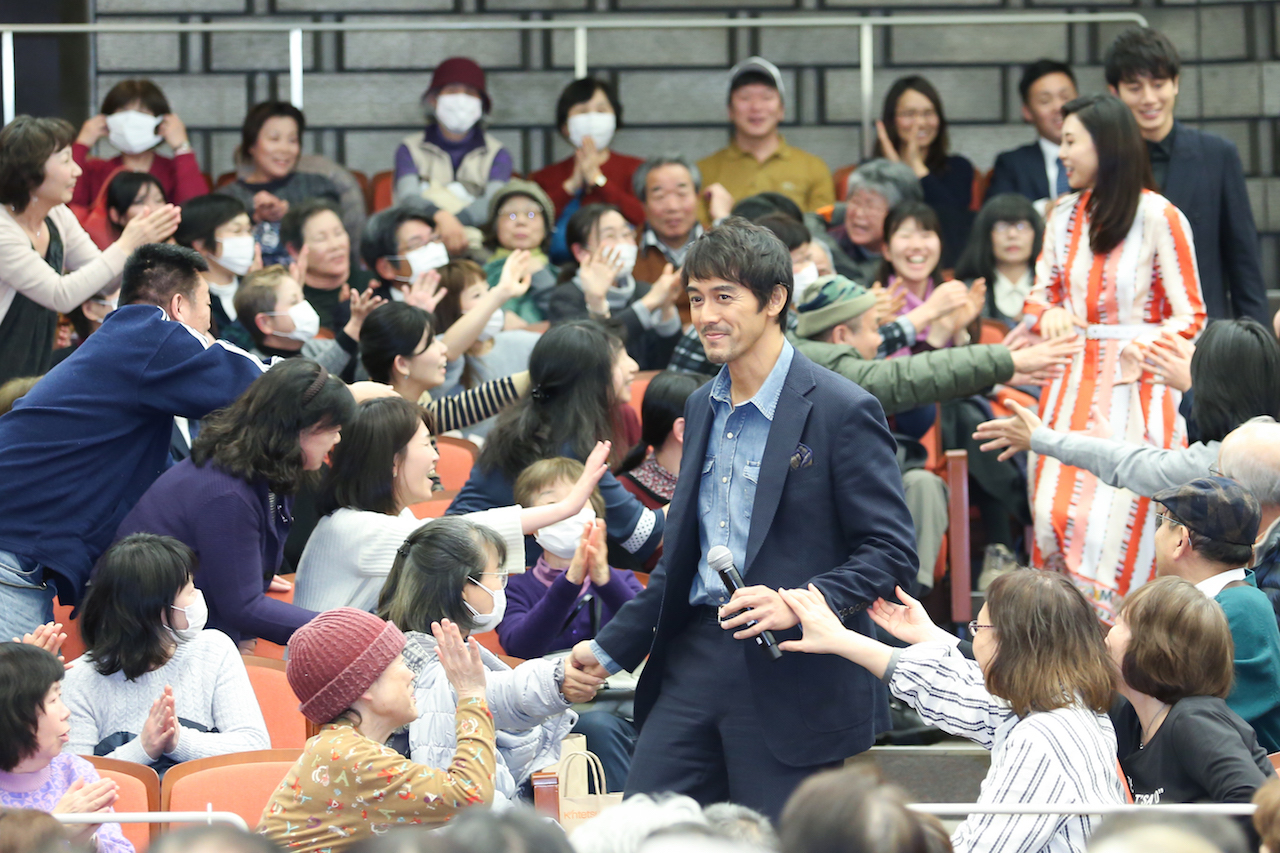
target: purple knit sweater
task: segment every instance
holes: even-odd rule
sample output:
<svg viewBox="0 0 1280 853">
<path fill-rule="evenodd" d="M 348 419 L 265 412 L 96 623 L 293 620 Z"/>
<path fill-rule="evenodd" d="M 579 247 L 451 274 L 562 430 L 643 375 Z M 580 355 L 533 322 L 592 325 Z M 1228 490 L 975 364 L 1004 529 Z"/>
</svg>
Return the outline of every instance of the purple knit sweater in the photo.
<svg viewBox="0 0 1280 853">
<path fill-rule="evenodd" d="M 524 659 L 536 658 L 553 651 L 572 648 L 578 641 L 594 638 L 591 629 L 590 605 L 582 607 L 566 628 L 566 623 L 578 602 L 584 587 L 569 582 L 562 570 L 548 588 L 532 571 L 511 576 L 506 590 L 507 606 L 504 617 L 496 629 L 503 648 L 507 654 Z M 631 571 L 612 568 L 609 583 L 602 587 L 591 585 L 587 591 L 599 596 L 602 604 L 601 627 L 643 588 Z"/>
<path fill-rule="evenodd" d="M 99 781 L 100 777 L 90 763 L 79 756 L 69 753 L 63 753 L 54 757 L 47 767 L 32 773 L 12 773 L 0 771 L 0 807 L 51 812 L 68 789 L 79 778 L 87 784 Z M 103 823 L 96 832 L 98 853 L 134 853 L 134 848 L 123 836 L 119 824 Z"/>
</svg>

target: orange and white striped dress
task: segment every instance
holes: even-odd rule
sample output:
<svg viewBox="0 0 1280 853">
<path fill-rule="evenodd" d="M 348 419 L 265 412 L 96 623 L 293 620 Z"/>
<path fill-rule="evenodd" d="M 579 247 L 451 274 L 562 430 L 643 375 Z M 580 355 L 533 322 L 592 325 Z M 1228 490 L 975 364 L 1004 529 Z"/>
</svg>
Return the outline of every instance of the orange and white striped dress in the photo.
<svg viewBox="0 0 1280 853">
<path fill-rule="evenodd" d="M 1099 431 L 1109 423 L 1110 437 L 1168 449 L 1186 447 L 1185 422 L 1178 412 L 1182 394 L 1145 373 L 1138 383 L 1120 384 L 1120 353 L 1129 342 L 1149 343 L 1165 331 L 1193 340 L 1206 321 L 1190 227 L 1184 215 L 1164 197 L 1145 189 L 1126 239 L 1105 255 L 1094 255 L 1089 244 L 1088 191 L 1061 197 L 1048 216 L 1034 283 L 1023 310 L 1037 319 L 1049 307 L 1062 307 L 1088 324 L 1085 348 L 1041 396 L 1040 415 L 1046 425 L 1060 431 Z M 1090 473 L 1032 453 L 1028 460 L 1035 537 L 1031 558 L 1036 566 L 1067 572 L 1107 621 L 1113 620 L 1115 599 L 1150 579 L 1154 571 L 1154 509 L 1149 498 L 1105 485 Z"/>
</svg>

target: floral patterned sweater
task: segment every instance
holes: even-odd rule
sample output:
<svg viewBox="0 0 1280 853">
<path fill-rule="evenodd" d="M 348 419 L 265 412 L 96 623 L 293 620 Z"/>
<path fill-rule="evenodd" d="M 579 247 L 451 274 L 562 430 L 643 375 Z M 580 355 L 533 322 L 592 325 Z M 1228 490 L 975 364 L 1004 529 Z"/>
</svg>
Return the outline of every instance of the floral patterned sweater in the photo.
<svg viewBox="0 0 1280 853">
<path fill-rule="evenodd" d="M 492 803 L 494 791 L 495 733 L 493 718 L 483 698 L 472 698 L 457 703 L 457 750 L 449 769 L 442 770 L 409 761 L 393 749 L 369 739 L 347 722 L 328 724 L 308 742 L 301 757 L 274 792 L 263 813 L 257 831 L 285 850 L 321 853 L 338 853 L 365 839 L 402 826 L 442 824 L 468 805 Z"/>
<path fill-rule="evenodd" d="M 99 775 L 90 763 L 80 756 L 69 753 L 63 753 L 54 757 L 46 767 L 32 773 L 9 773 L 0 771 L 0 808 L 29 809 L 51 812 L 71 785 L 80 779 L 87 784 L 99 781 Z M 133 853 L 134 848 L 123 836 L 119 824 L 103 823 L 95 833 L 97 853 Z"/>
</svg>

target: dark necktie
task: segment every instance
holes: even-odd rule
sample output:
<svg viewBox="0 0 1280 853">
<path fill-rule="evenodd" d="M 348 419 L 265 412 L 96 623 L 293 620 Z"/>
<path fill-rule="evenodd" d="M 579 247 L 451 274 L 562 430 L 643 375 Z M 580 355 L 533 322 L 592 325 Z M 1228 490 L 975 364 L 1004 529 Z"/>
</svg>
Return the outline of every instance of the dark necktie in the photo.
<svg viewBox="0 0 1280 853">
<path fill-rule="evenodd" d="M 1071 192 L 1065 168 L 1061 158 L 1057 158 L 1057 176 L 1055 192 L 1055 197 Z"/>
</svg>

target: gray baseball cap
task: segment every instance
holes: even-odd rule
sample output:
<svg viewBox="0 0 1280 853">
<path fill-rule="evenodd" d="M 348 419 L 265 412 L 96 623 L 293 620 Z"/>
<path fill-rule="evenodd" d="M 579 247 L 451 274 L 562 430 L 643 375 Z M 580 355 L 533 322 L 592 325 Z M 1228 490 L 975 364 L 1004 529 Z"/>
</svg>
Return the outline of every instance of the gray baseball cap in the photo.
<svg viewBox="0 0 1280 853">
<path fill-rule="evenodd" d="M 780 96 L 785 99 L 786 95 L 782 74 L 774 64 L 760 56 L 752 56 L 734 66 L 730 71 L 727 97 L 731 97 L 732 93 L 738 86 L 738 79 L 742 76 L 749 73 L 764 76 L 771 79 Z"/>
</svg>

